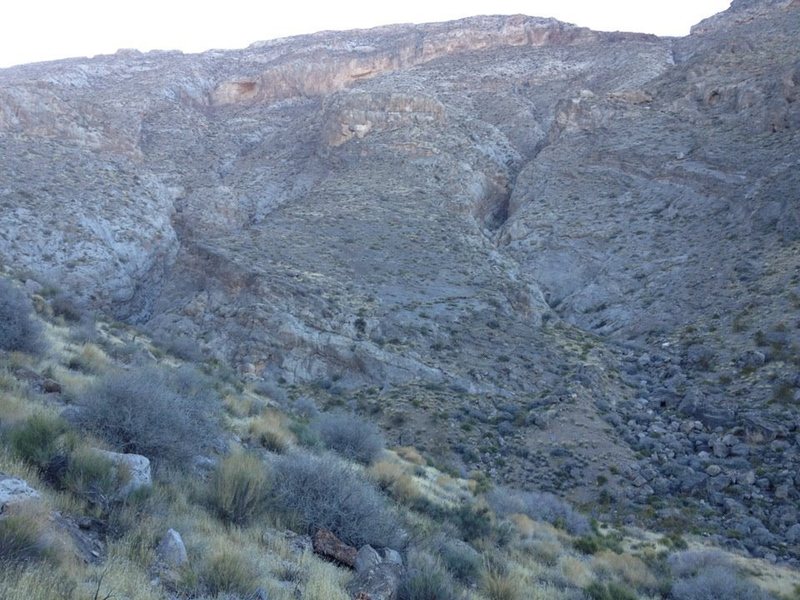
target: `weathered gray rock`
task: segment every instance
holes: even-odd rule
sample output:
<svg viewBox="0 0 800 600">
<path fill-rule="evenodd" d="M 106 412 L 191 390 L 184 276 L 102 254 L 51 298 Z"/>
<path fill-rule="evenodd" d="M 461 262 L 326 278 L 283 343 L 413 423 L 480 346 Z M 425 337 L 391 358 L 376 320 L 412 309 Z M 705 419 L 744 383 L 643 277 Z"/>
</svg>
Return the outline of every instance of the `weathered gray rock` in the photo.
<svg viewBox="0 0 800 600">
<path fill-rule="evenodd" d="M 377 551 L 369 545 L 365 545 L 359 549 L 355 560 L 355 565 L 354 565 L 356 572 L 360 574 L 383 562 L 383 559 Z"/>
<path fill-rule="evenodd" d="M 9 505 L 32 501 L 41 498 L 40 493 L 34 489 L 24 480 L 1 473 L 0 474 L 0 513 Z"/>
<path fill-rule="evenodd" d="M 156 551 L 156 555 L 160 563 L 168 569 L 177 569 L 183 567 L 188 564 L 188 555 L 184 544 L 181 535 L 173 529 L 169 529 L 158 544 Z"/>
<path fill-rule="evenodd" d="M 356 574 L 358 575 L 346 586 L 352 597 L 365 600 L 396 600 L 397 594 L 404 571 L 403 566 L 392 562 L 381 562 L 364 571 Z"/>
</svg>

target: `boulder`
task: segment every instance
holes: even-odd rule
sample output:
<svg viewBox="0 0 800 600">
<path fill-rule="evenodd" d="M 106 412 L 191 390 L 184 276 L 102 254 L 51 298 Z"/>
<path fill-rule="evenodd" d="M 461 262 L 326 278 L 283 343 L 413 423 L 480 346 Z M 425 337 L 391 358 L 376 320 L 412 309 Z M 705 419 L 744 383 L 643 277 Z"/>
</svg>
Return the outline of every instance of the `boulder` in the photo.
<svg viewBox="0 0 800 600">
<path fill-rule="evenodd" d="M 188 557 L 186 549 L 181 536 L 178 532 L 170 528 L 161 540 L 156 549 L 156 555 L 160 563 L 167 568 L 174 569 L 180 568 L 188 563 Z"/>
<path fill-rule="evenodd" d="M 389 548 L 383 548 L 378 551 L 366 544 L 358 552 L 356 559 L 356 576 L 350 583 L 347 588 L 353 598 L 363 600 L 393 600 L 397 598 L 398 589 L 403 576 L 404 570 L 402 558 L 398 552 Z"/>
<path fill-rule="evenodd" d="M 317 554 L 349 568 L 355 568 L 356 558 L 358 553 L 355 548 L 344 543 L 332 532 L 326 529 L 319 529 L 312 538 L 313 550 Z"/>
<path fill-rule="evenodd" d="M 355 571 L 360 574 L 365 572 L 384 561 L 383 560 L 379 553 L 370 545 L 366 545 L 359 549 L 355 561 Z"/>
<path fill-rule="evenodd" d="M 30 487 L 26 481 L 0 473 L 0 512 L 3 512 L 8 505 L 34 500 L 40 498 L 40 494 L 34 489 Z"/>
</svg>

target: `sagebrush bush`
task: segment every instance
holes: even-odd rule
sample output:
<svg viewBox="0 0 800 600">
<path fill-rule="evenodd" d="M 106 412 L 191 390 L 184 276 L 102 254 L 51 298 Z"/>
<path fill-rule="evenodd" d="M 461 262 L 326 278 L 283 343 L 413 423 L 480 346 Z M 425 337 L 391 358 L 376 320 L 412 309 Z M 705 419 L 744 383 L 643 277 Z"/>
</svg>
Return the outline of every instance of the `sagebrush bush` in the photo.
<svg viewBox="0 0 800 600">
<path fill-rule="evenodd" d="M 38 354 L 44 351 L 45 345 L 43 330 L 39 322 L 32 317 L 33 307 L 28 297 L 8 280 L 0 277 L 0 350 L 24 352 L 32 354 Z"/>
<path fill-rule="evenodd" d="M 319 414 L 312 422 L 312 429 L 317 432 L 320 439 L 325 446 L 344 457 L 365 464 L 370 464 L 380 455 L 386 445 L 378 426 L 355 415 L 341 412 Z"/>
<path fill-rule="evenodd" d="M 278 457 L 273 461 L 274 485 L 271 497 L 274 508 L 295 521 L 297 527 L 310 531 L 319 528 L 329 529 L 345 542 L 356 547 L 368 544 L 378 547 L 400 547 L 405 541 L 397 515 L 389 508 L 385 499 L 375 487 L 361 477 L 354 469 L 331 456 L 318 457 L 305 454 L 293 453 Z"/>
<path fill-rule="evenodd" d="M 106 375 L 78 401 L 81 406 L 79 422 L 84 428 L 103 438 L 122 452 L 142 454 L 157 463 L 183 464 L 204 451 L 218 434 L 221 405 L 210 384 L 195 370 L 179 369 L 175 371 L 150 367 L 145 367 L 127 372 L 117 372 Z"/>
<path fill-rule="evenodd" d="M 22 423 L 17 425 L 8 432 L 8 438 L 11 447 L 18 456 L 39 469 L 44 470 L 59 453 L 59 438 L 67 429 L 66 423 L 60 418 L 44 414 L 35 414 Z"/>
<path fill-rule="evenodd" d="M 461 596 L 456 590 L 455 584 L 439 560 L 430 554 L 422 552 L 415 552 L 410 555 L 409 564 L 398 591 L 398 600 L 458 600 Z"/>
<path fill-rule="evenodd" d="M 729 567 L 715 566 L 702 571 L 692 577 L 678 581 L 672 587 L 670 598 L 677 600 L 775 600 L 775 597 L 755 584 L 740 577 L 736 571 Z"/>
<path fill-rule="evenodd" d="M 731 561 L 729 557 L 721 551 L 714 549 L 705 549 L 701 550 L 687 550 L 673 553 L 668 557 L 667 561 L 671 574 L 677 578 L 686 578 L 715 567 L 731 567 Z"/>
<path fill-rule="evenodd" d="M 592 532 L 590 522 L 586 516 L 579 513 L 567 502 L 551 494 L 547 493 L 528 491 L 520 491 L 507 488 L 495 488 L 486 495 L 492 509 L 499 516 L 503 517 L 513 514 L 523 514 L 535 520 L 544 521 L 562 528 L 573 535 L 586 535 Z"/>
<path fill-rule="evenodd" d="M 210 483 L 210 501 L 216 512 L 224 521 L 239 525 L 249 522 L 259 515 L 264 509 L 270 487 L 270 480 L 266 466 L 257 455 L 246 453 L 237 453 L 229 456 L 218 463 L 212 475 Z"/>
</svg>

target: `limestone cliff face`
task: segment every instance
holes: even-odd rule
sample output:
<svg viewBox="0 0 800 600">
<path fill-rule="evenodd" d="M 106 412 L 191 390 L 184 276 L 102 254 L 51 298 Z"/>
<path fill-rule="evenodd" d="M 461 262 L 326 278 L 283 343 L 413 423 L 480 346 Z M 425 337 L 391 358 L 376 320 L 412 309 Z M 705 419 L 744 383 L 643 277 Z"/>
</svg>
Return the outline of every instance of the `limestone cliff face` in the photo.
<svg viewBox="0 0 800 600">
<path fill-rule="evenodd" d="M 717 479 L 705 481 L 695 452 L 709 452 L 717 433 L 772 442 L 797 436 L 797 410 L 774 399 L 797 396 L 798 351 L 800 136 L 800 7 L 796 0 L 749 0 L 699 24 L 686 39 L 597 32 L 533 17 L 478 17 L 450 23 L 321 34 L 254 44 L 245 50 L 196 54 L 132 52 L 0 70 L 0 257 L 5 265 L 50 279 L 96 305 L 148 328 L 191 337 L 207 354 L 230 360 L 252 377 L 392 399 L 394 412 L 383 415 L 405 441 L 426 444 L 431 410 L 450 419 L 441 444 L 464 445 L 470 439 L 482 452 L 463 462 L 514 479 L 572 486 L 590 500 L 603 465 L 623 464 L 635 486 L 626 492 L 632 502 L 703 487 L 703 501 L 727 507 Z M 791 518 L 786 502 L 775 500 L 781 474 L 758 492 L 737 486 L 732 462 L 729 492 L 775 533 Z M 485 448 L 486 423 L 504 429 L 498 449 Z M 558 461 L 559 475 L 508 455 Z M 799 451 L 791 443 L 784 464 L 794 465 Z M 554 449 L 571 446 L 569 459 Z"/>
</svg>

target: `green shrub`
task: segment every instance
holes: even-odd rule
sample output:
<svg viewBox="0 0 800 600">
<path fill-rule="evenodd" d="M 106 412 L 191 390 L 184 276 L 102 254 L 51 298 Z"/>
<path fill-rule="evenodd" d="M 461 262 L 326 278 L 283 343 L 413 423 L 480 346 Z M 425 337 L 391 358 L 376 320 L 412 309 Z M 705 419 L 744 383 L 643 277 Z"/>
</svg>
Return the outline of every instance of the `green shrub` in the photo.
<svg viewBox="0 0 800 600">
<path fill-rule="evenodd" d="M 385 444 L 382 434 L 376 425 L 355 415 L 341 412 L 319 414 L 312 422 L 312 428 L 326 447 L 346 458 L 365 464 L 371 464 L 383 451 Z"/>
<path fill-rule="evenodd" d="M 476 580 L 482 566 L 480 554 L 468 544 L 462 541 L 442 538 L 436 546 L 436 552 L 439 557 L 449 572 L 459 581 L 463 583 L 470 583 Z"/>
<path fill-rule="evenodd" d="M 345 542 L 356 547 L 368 544 L 378 547 L 398 548 L 403 545 L 405 538 L 396 514 L 388 506 L 386 500 L 372 484 L 361 477 L 354 469 L 331 456 L 320 457 L 304 454 L 292 453 L 274 458 L 273 467 L 274 480 L 278 483 L 272 488 L 271 501 L 274 508 L 292 520 L 297 528 L 310 531 L 320 527 L 329 529 Z"/>
<path fill-rule="evenodd" d="M 594 581 L 585 589 L 587 596 L 593 600 L 637 600 L 636 594 L 628 588 L 623 585 L 614 582 L 604 583 Z"/>
<path fill-rule="evenodd" d="M 66 423 L 59 418 L 43 414 L 35 414 L 21 424 L 13 428 L 8 434 L 11 447 L 18 456 L 43 471 L 59 453 L 59 438 L 67 429 Z"/>
<path fill-rule="evenodd" d="M 68 456 L 66 469 L 63 476 L 62 483 L 66 489 L 96 505 L 106 508 L 111 504 L 118 489 L 125 484 L 130 475 L 118 469 L 111 460 L 94 449 L 88 448 L 80 448 Z"/>
<path fill-rule="evenodd" d="M 587 517 L 579 513 L 567 502 L 549 493 L 529 491 L 522 491 L 505 488 L 496 488 L 487 494 L 487 498 L 491 507 L 497 515 L 503 517 L 514 513 L 524 514 L 533 519 L 547 522 L 564 529 L 573 535 L 588 535 L 591 531 L 590 521 Z"/>
<path fill-rule="evenodd" d="M 265 464 L 256 455 L 243 453 L 229 455 L 217 465 L 210 482 L 210 501 L 219 516 L 227 522 L 239 525 L 250 521 L 259 515 L 264 508 L 269 491 L 270 483 Z"/>
<path fill-rule="evenodd" d="M 453 515 L 465 541 L 472 541 L 487 537 L 491 534 L 492 530 L 490 511 L 488 507 L 480 506 L 475 506 L 468 504 L 462 504 Z"/>
<path fill-rule="evenodd" d="M 409 561 L 409 565 L 398 591 L 398 600 L 456 600 L 461 597 L 456 590 L 456 586 L 439 560 L 429 554 L 420 552 L 411 554 Z"/>
<path fill-rule="evenodd" d="M 42 522 L 36 515 L 19 512 L 3 515 L 0 519 L 0 567 L 24 563 L 45 558 L 49 556 L 48 548 L 43 539 L 43 527 Z"/>
<path fill-rule="evenodd" d="M 258 571 L 249 557 L 237 552 L 226 551 L 214 553 L 203 566 L 200 578 L 210 595 L 216 595 L 225 593 L 236 594 L 242 597 L 247 597 L 254 592 L 258 584 Z"/>
<path fill-rule="evenodd" d="M 62 317 L 65 321 L 77 323 L 84 319 L 87 313 L 84 307 L 80 305 L 74 297 L 64 292 L 58 292 L 50 301 L 50 306 L 54 315 Z"/>
<path fill-rule="evenodd" d="M 30 301 L 26 295 L 5 278 L 0 278 L 0 350 L 24 352 L 32 354 L 38 354 L 44 351 L 46 346 L 41 325 L 32 316 L 33 309 Z"/>
<path fill-rule="evenodd" d="M 102 378 L 79 402 L 81 406 L 80 423 L 84 428 L 103 438 L 122 452 L 142 454 L 157 463 L 185 464 L 208 447 L 218 434 L 221 405 L 207 380 L 194 369 L 185 368 L 174 370 L 145 367 L 134 371 L 113 373 Z"/>
</svg>

